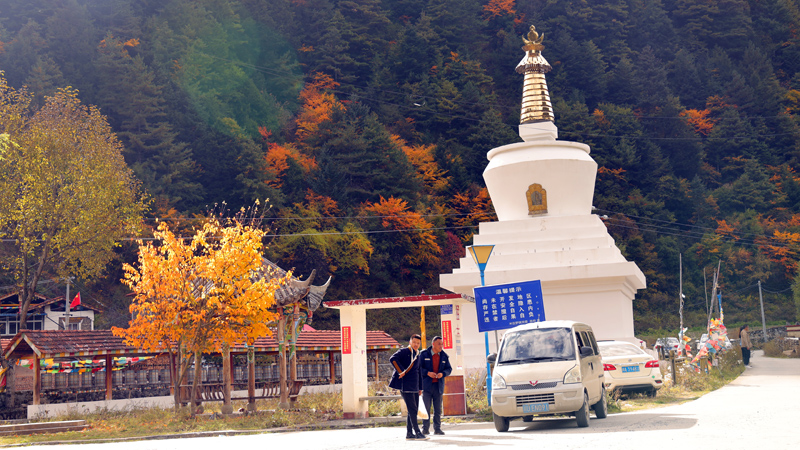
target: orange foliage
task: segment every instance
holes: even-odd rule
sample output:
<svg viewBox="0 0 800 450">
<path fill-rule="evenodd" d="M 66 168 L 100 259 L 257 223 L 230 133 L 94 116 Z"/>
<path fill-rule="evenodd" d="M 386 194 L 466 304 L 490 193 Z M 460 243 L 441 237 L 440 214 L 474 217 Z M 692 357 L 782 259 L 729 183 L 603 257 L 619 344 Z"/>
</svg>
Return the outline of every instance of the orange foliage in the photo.
<svg viewBox="0 0 800 450">
<path fill-rule="evenodd" d="M 339 84 L 326 74 L 316 73 L 313 79 L 300 93 L 300 99 L 302 106 L 297 118 L 297 137 L 301 140 L 316 131 L 321 123 L 331 118 L 331 114 L 335 107 L 343 107 L 342 105 L 329 90 L 337 88 Z"/>
<path fill-rule="evenodd" d="M 715 231 L 718 235 L 724 236 L 728 236 L 738 240 L 738 236 L 735 235 L 735 228 L 727 223 L 725 220 L 717 220 L 718 225 Z"/>
<path fill-rule="evenodd" d="M 0 42 L 0 54 L 3 54 L 4 52 L 4 44 L 1 40 Z"/>
<path fill-rule="evenodd" d="M 432 191 L 438 193 L 442 192 L 448 187 L 450 180 L 446 175 L 447 172 L 440 168 L 434 158 L 435 145 L 420 145 L 408 146 L 404 140 L 397 136 L 392 135 L 392 140 L 401 147 L 408 159 L 415 168 L 426 186 Z"/>
<path fill-rule="evenodd" d="M 294 159 L 303 169 L 306 173 L 316 168 L 316 161 L 312 158 L 307 156 L 302 153 L 292 144 L 280 145 L 276 143 L 269 143 L 265 158 L 267 163 L 267 171 L 274 176 L 275 179 L 267 182 L 272 186 L 278 188 L 282 187 L 282 179 L 288 169 L 288 158 Z"/>
<path fill-rule="evenodd" d="M 337 202 L 328 196 L 319 195 L 309 189 L 307 192 L 305 199 L 309 209 L 313 210 L 319 213 L 320 216 L 325 217 L 333 217 L 338 215 L 340 213 Z"/>
<path fill-rule="evenodd" d="M 139 45 L 140 43 L 141 42 L 137 39 L 135 38 L 131 39 L 130 39 L 122 44 L 124 48 L 125 47 L 135 47 Z"/>
<path fill-rule="evenodd" d="M 453 197 L 451 204 L 452 209 L 456 214 L 454 222 L 457 226 L 464 227 L 471 227 L 476 226 L 481 222 L 490 222 L 496 220 L 496 215 L 494 212 L 490 197 L 486 188 L 480 188 L 476 192 L 456 193 Z M 466 242 L 472 238 L 474 231 L 468 231 L 462 235 L 462 239 Z"/>
<path fill-rule="evenodd" d="M 508 15 L 515 15 L 515 0 L 490 0 L 488 4 L 484 6 L 484 18 L 488 21 L 493 18 Z"/>
<path fill-rule="evenodd" d="M 598 125 L 605 126 L 609 126 L 610 124 L 603 111 L 599 109 L 595 109 L 593 113 L 594 118 Z"/>
<path fill-rule="evenodd" d="M 184 344 L 189 352 L 198 354 L 221 349 L 222 344 L 251 343 L 256 339 L 270 334 L 269 324 L 278 317 L 270 308 L 275 304 L 274 293 L 286 279 L 272 277 L 263 270 L 261 251 L 264 231 L 237 224 L 223 228 L 218 222 L 206 223 L 189 241 L 173 234 L 165 223 L 161 223 L 154 235 L 156 242 L 139 243 L 138 268 L 125 263 L 123 283 L 135 294 L 130 310 L 133 318 L 126 329 L 112 328 L 114 334 L 125 338 L 130 345 L 152 351 L 161 351 L 171 348 L 174 343 Z"/>
<path fill-rule="evenodd" d="M 418 213 L 409 210 L 406 201 L 392 197 L 385 200 L 382 196 L 378 203 L 367 203 L 363 210 L 381 217 L 381 223 L 384 229 L 399 231 L 395 240 L 395 246 L 405 251 L 404 260 L 411 265 L 433 264 L 437 262 L 441 249 L 432 230 L 433 226 Z"/>
<path fill-rule="evenodd" d="M 727 103 L 723 97 L 715 95 L 708 98 L 706 102 L 706 109 L 713 111 L 718 111 L 726 108 L 732 106 L 736 109 L 736 105 L 731 105 Z"/>
<path fill-rule="evenodd" d="M 708 117 L 711 111 L 707 109 L 703 110 L 690 109 L 681 112 L 680 116 L 687 117 L 688 122 L 694 127 L 696 133 L 706 136 L 712 131 L 716 121 Z"/>
<path fill-rule="evenodd" d="M 615 169 L 611 169 L 604 167 L 598 167 L 598 176 L 606 175 L 606 174 L 611 176 L 618 180 L 625 180 L 625 170 L 620 168 Z"/>
<path fill-rule="evenodd" d="M 314 47 L 312 46 L 307 46 L 304 44 L 298 48 L 298 51 L 303 52 L 312 52 L 314 51 Z"/>
<path fill-rule="evenodd" d="M 771 261 L 783 267 L 787 277 L 793 278 L 798 269 L 798 256 L 800 256 L 800 214 L 792 214 L 788 219 L 780 221 L 774 218 L 766 217 L 762 218 L 761 222 L 764 228 L 772 231 L 772 238 L 760 238 L 756 240 L 760 248 L 767 256 Z M 765 234 L 769 235 L 769 231 L 765 230 Z"/>
</svg>

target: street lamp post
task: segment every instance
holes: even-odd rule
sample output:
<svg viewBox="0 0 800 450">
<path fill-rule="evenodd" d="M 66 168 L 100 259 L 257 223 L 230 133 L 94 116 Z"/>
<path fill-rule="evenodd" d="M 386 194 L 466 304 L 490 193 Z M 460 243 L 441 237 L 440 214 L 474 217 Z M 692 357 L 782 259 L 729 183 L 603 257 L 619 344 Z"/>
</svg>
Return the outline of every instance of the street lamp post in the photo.
<svg viewBox="0 0 800 450">
<path fill-rule="evenodd" d="M 494 247 L 494 245 L 475 245 L 466 247 L 468 250 L 479 269 L 481 281 L 481 286 L 485 286 L 485 282 L 484 273 L 486 265 L 490 257 Z M 489 343 L 488 332 L 484 332 L 485 342 L 485 350 L 487 358 L 487 398 L 489 406 L 491 406 L 491 389 L 492 383 L 491 366 L 488 360 L 489 350 Z"/>
</svg>

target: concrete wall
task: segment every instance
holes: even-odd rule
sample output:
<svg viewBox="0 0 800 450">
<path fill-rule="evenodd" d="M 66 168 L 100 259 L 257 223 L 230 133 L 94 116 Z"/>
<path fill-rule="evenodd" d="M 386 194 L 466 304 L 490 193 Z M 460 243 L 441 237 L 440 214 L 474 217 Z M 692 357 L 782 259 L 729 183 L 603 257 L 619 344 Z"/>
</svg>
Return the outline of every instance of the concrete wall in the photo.
<svg viewBox="0 0 800 450">
<path fill-rule="evenodd" d="M 123 399 L 107 401 L 95 401 L 37 405 L 27 405 L 27 419 L 52 418 L 72 414 L 90 414 L 105 410 L 122 411 L 150 408 L 159 408 L 166 409 L 174 407 L 174 396 L 161 396 L 159 397 L 147 397 L 131 399 Z M 299 395 L 310 393 L 334 393 L 342 391 L 342 384 L 326 385 L 303 386 Z M 247 390 L 232 391 L 232 397 L 247 397 Z"/>
</svg>

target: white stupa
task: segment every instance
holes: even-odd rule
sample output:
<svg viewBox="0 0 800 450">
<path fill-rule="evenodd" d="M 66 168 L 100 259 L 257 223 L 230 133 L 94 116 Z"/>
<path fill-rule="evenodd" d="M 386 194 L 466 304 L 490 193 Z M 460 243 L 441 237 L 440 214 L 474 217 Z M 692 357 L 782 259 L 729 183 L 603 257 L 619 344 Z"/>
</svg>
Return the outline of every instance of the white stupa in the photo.
<svg viewBox="0 0 800 450">
<path fill-rule="evenodd" d="M 541 279 L 546 320 L 565 319 L 585 322 L 592 326 L 598 339 L 615 339 L 635 342 L 632 300 L 637 290 L 645 288 L 645 277 L 636 264 L 625 259 L 599 217 L 591 212 L 597 165 L 590 155 L 590 148 L 582 143 L 559 140 L 545 78 L 551 67 L 541 54 L 543 35 L 539 35 L 532 26 L 522 49 L 527 53 L 515 70 L 525 75 L 519 133 L 524 142 L 507 145 L 490 150 L 487 155 L 489 162 L 483 175 L 499 221 L 481 223 L 473 241 L 475 245 L 495 245 L 484 273 L 486 286 Z M 483 334 L 478 332 L 476 311 L 473 303 L 460 306 L 457 317 L 443 314 L 442 320 L 453 320 L 458 331 L 456 338 L 458 358 L 464 369 L 485 367 Z M 440 274 L 440 287 L 470 297 L 474 288 L 480 285 L 480 273 L 471 256 L 466 256 L 452 274 Z M 491 351 L 496 351 L 493 336 L 490 340 Z"/>
</svg>

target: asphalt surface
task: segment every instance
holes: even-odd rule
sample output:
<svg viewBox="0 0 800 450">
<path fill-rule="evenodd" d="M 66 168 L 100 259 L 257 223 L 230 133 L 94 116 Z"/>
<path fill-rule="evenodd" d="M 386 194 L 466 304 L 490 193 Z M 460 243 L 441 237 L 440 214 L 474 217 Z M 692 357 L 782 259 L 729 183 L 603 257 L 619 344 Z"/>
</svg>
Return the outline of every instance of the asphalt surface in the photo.
<svg viewBox="0 0 800 450">
<path fill-rule="evenodd" d="M 589 428 L 577 428 L 574 419 L 552 419 L 526 423 L 514 420 L 508 433 L 497 433 L 491 423 L 444 424 L 445 436 L 432 436 L 428 441 L 405 441 L 405 427 L 353 428 L 357 423 L 341 422 L 342 429 L 225 436 L 219 435 L 178 439 L 161 439 L 141 441 L 58 446 L 83 450 L 116 450 L 173 449 L 177 450 L 216 449 L 259 449 L 278 450 L 377 449 L 381 450 L 478 447 L 503 449 L 527 447 L 563 449 L 693 449 L 698 448 L 721 449 L 800 449 L 800 359 L 766 359 L 760 352 L 754 352 L 751 368 L 730 384 L 697 400 L 678 405 L 638 412 L 611 415 L 604 420 L 592 418 Z"/>
</svg>

